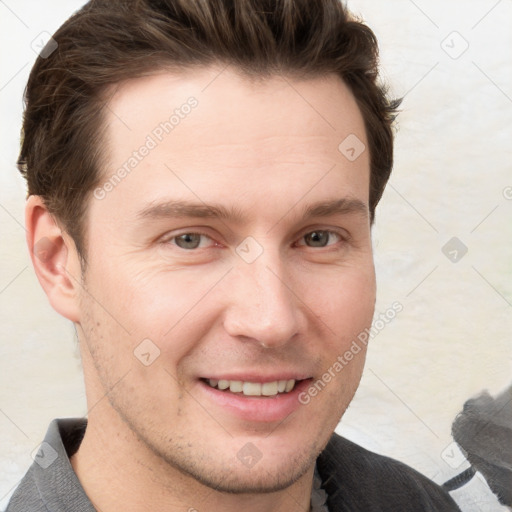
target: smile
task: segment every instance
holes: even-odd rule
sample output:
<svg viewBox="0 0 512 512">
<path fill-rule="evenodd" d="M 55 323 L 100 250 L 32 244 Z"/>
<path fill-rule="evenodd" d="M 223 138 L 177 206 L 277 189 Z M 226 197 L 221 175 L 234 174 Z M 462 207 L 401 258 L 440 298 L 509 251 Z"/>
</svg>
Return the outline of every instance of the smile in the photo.
<svg viewBox="0 0 512 512">
<path fill-rule="evenodd" d="M 279 380 L 262 383 L 232 380 L 203 379 L 211 387 L 223 391 L 239 394 L 246 396 L 259 397 L 271 397 L 276 396 L 279 394 L 285 394 L 290 392 L 294 389 L 297 382 L 295 379 Z"/>
</svg>

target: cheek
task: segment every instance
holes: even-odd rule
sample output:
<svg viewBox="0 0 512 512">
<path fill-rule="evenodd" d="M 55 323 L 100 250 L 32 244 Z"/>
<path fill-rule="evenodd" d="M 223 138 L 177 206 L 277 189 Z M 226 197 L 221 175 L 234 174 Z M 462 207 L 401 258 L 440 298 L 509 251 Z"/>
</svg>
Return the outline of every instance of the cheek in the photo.
<svg viewBox="0 0 512 512">
<path fill-rule="evenodd" d="M 370 325 L 373 318 L 376 292 L 375 277 L 373 264 L 349 268 L 341 268 L 329 274 L 323 276 L 319 273 L 302 285 L 302 297 L 311 310 L 320 320 L 330 339 L 334 338 L 333 344 L 336 349 L 341 350 L 362 331 Z"/>
<path fill-rule="evenodd" d="M 222 269 L 210 271 L 199 276 L 197 272 L 175 271 L 164 271 L 160 269 L 144 268 L 143 272 L 136 268 L 128 268 L 104 270 L 95 274 L 95 282 L 91 284 L 91 292 L 108 314 L 103 316 L 101 308 L 95 308 L 96 313 L 103 317 L 102 326 L 96 329 L 111 345 L 111 352 L 116 352 L 120 358 L 123 351 L 133 358 L 133 352 L 142 342 L 152 349 L 151 342 L 156 346 L 153 350 L 164 355 L 167 361 L 177 361 L 194 349 L 196 343 L 212 324 L 218 307 L 208 299 L 208 295 L 222 276 Z"/>
</svg>

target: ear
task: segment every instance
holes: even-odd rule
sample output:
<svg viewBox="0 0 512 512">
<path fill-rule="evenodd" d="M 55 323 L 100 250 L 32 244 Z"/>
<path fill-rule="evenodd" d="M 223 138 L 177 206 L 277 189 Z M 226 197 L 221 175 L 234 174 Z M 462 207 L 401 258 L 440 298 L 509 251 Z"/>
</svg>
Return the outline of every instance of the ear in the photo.
<svg viewBox="0 0 512 512">
<path fill-rule="evenodd" d="M 32 262 L 36 275 L 52 306 L 58 313 L 74 322 L 79 322 L 79 298 L 82 285 L 81 280 L 81 265 L 74 242 L 69 235 L 62 230 L 48 210 L 40 196 L 33 195 L 28 198 L 25 209 L 26 237 Z"/>
</svg>

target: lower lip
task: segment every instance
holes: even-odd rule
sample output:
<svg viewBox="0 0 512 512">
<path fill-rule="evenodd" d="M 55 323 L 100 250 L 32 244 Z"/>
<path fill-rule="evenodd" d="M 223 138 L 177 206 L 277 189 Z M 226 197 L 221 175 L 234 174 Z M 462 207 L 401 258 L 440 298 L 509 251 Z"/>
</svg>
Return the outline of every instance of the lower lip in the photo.
<svg viewBox="0 0 512 512">
<path fill-rule="evenodd" d="M 256 397 L 246 396 L 240 393 L 232 393 L 228 391 L 223 391 L 213 388 L 200 379 L 199 383 L 200 392 L 205 394 L 209 402 L 214 404 L 222 408 L 242 420 L 253 422 L 275 422 L 282 421 L 301 406 L 298 397 L 301 392 L 308 387 L 311 379 L 305 379 L 296 384 L 293 390 L 287 393 L 279 394 L 273 397 Z"/>
</svg>

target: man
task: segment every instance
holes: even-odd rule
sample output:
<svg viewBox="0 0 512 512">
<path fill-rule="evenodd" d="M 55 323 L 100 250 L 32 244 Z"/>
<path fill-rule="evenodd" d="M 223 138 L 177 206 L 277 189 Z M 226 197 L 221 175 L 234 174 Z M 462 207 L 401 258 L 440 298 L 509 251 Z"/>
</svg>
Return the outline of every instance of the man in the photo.
<svg viewBox="0 0 512 512">
<path fill-rule="evenodd" d="M 158 511 L 459 510 L 447 493 L 421 475 L 396 461 L 371 453 L 333 434 L 360 381 L 367 345 L 353 343 L 371 325 L 375 300 L 375 282 L 370 233 L 375 210 L 392 168 L 392 122 L 397 106 L 377 81 L 377 45 L 372 31 L 351 18 L 339 1 L 166 1 L 91 1 L 59 29 L 34 66 L 27 86 L 23 141 L 19 164 L 30 188 L 26 211 L 27 238 L 36 274 L 53 307 L 77 327 L 87 393 L 88 419 L 53 421 L 35 462 L 11 499 L 8 511 Z"/>
</svg>

